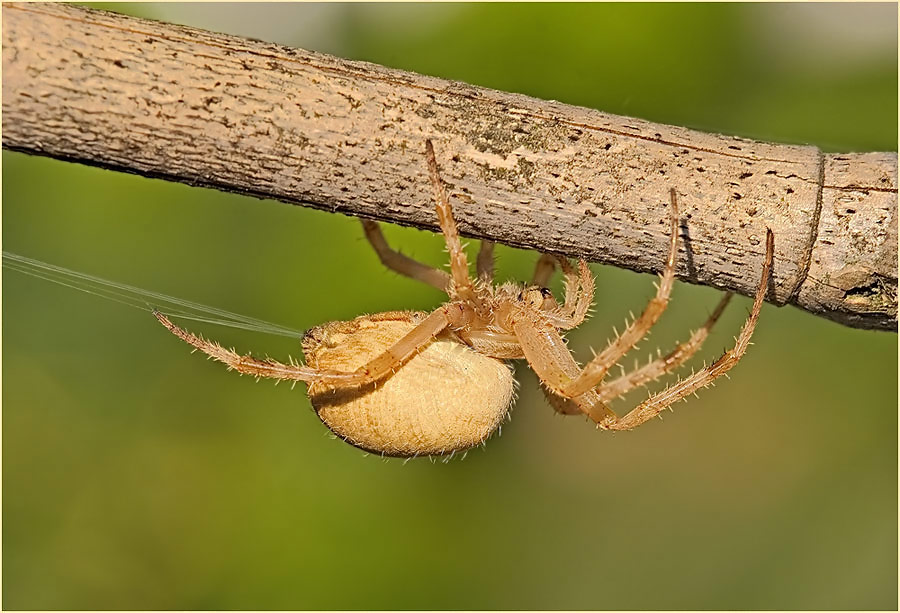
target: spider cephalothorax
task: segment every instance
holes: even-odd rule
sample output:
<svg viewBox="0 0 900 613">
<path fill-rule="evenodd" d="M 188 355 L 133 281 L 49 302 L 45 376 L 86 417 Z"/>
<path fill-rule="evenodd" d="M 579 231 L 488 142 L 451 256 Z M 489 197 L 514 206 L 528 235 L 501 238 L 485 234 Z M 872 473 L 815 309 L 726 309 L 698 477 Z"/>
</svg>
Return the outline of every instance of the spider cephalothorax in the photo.
<svg viewBox="0 0 900 613">
<path fill-rule="evenodd" d="M 384 265 L 446 292 L 450 300 L 430 313 L 402 311 L 363 316 L 348 322 L 332 322 L 309 331 L 303 341 L 306 366 L 242 356 L 180 328 L 159 312 L 156 317 L 172 332 L 190 344 L 243 374 L 307 382 L 309 395 L 317 414 L 335 433 L 356 446 L 385 455 L 408 456 L 452 453 L 484 442 L 506 416 L 514 398 L 514 381 L 505 360 L 525 359 L 538 376 L 553 407 L 562 414 L 585 414 L 602 429 L 629 430 L 651 419 L 674 402 L 706 386 L 732 368 L 746 351 L 764 299 L 774 253 L 774 237 L 768 230 L 761 279 L 750 314 L 732 349 L 708 366 L 657 393 L 621 418 L 606 403 L 677 368 L 697 351 L 732 296 L 726 294 L 707 321 L 687 341 L 660 358 L 615 379 L 606 380 L 607 373 L 651 328 L 667 305 L 675 277 L 678 213 L 675 189 L 670 192 L 669 253 L 656 296 L 626 330 L 582 368 L 567 349 L 562 333 L 583 323 L 593 299 L 594 279 L 583 259 L 575 266 L 566 259 L 542 253 L 530 285 L 509 283 L 493 286 L 493 242 L 483 241 L 476 261 L 477 277 L 472 279 L 430 140 L 426 142 L 426 159 L 437 204 L 435 209 L 450 255 L 450 273 L 427 266 L 389 248 L 377 224 L 364 219 L 364 232 Z M 565 296 L 560 304 L 545 286 L 558 265 L 565 278 Z"/>
</svg>

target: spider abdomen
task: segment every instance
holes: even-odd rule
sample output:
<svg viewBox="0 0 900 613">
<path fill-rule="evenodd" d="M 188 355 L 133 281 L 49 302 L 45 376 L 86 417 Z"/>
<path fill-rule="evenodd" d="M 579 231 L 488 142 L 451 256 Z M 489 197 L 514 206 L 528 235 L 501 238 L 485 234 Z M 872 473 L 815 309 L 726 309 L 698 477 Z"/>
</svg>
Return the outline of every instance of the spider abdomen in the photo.
<svg viewBox="0 0 900 613">
<path fill-rule="evenodd" d="M 393 456 L 441 455 L 482 444 L 497 428 L 507 415 L 514 398 L 515 385 L 510 368 L 502 361 L 480 354 L 447 335 L 440 335 L 388 376 L 377 382 L 357 388 L 335 387 L 320 383 L 310 384 L 308 391 L 311 403 L 321 420 L 336 434 L 355 446 L 376 453 Z M 345 322 L 332 322 L 311 330 L 304 339 L 303 346 L 307 364 L 315 368 L 352 372 L 388 349 L 420 323 L 427 314 L 415 312 L 391 312 L 361 317 Z"/>
</svg>

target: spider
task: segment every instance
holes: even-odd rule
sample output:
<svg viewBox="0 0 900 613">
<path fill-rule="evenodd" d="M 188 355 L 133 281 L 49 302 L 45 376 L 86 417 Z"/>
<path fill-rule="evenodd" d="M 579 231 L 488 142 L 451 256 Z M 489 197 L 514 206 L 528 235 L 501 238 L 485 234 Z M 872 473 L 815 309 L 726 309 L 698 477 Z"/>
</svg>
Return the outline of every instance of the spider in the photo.
<svg viewBox="0 0 900 613">
<path fill-rule="evenodd" d="M 358 448 L 390 456 L 442 455 L 484 443 L 506 417 L 515 397 L 515 383 L 507 360 L 524 359 L 539 378 L 550 404 L 561 414 L 584 414 L 604 430 L 629 430 L 650 420 L 671 404 L 708 385 L 736 365 L 748 347 L 764 300 L 773 260 L 774 236 L 768 229 L 762 275 L 748 319 L 736 339 L 736 344 L 716 361 L 654 395 L 620 418 L 606 403 L 679 367 L 699 349 L 732 296 L 726 294 L 703 325 L 686 341 L 667 354 L 615 379 L 605 380 L 610 369 L 649 332 L 667 306 L 675 277 L 679 217 L 676 192 L 671 188 L 668 258 L 655 296 L 628 327 L 582 368 L 569 352 L 562 333 L 583 323 L 593 299 L 595 282 L 584 259 L 576 265 L 563 257 L 541 254 L 531 284 L 493 284 L 493 242 L 482 241 L 476 263 L 477 276 L 472 279 L 443 181 L 440 177 L 431 140 L 425 142 L 427 165 L 435 199 L 438 220 L 449 252 L 449 273 L 420 263 L 389 247 L 377 223 L 363 219 L 364 233 L 384 266 L 445 292 L 450 299 L 431 313 L 401 311 L 362 316 L 348 322 L 332 322 L 306 332 L 302 345 L 308 364 L 284 363 L 239 354 L 176 326 L 162 313 L 154 312 L 159 321 L 179 338 L 240 373 L 277 379 L 307 382 L 310 400 L 320 419 L 339 436 Z M 565 297 L 560 304 L 545 286 L 558 267 L 564 276 Z"/>
</svg>

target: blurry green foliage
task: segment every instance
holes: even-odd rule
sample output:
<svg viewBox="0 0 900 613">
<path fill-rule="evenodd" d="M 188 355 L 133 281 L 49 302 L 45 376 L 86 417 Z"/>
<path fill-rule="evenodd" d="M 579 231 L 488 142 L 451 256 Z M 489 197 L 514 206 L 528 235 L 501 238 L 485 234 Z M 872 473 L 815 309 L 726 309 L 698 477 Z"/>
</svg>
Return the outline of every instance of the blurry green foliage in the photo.
<svg viewBox="0 0 900 613">
<path fill-rule="evenodd" d="M 765 307 L 754 347 L 731 378 L 634 433 L 600 434 L 581 419 L 555 417 L 522 367 L 520 400 L 502 434 L 460 462 L 382 461 L 329 438 L 310 410 L 302 390 L 251 381 L 192 355 L 145 313 L 4 271 L 3 328 L 3 606 L 7 609 L 272 609 L 517 609 L 897 609 L 897 335 L 846 329 L 792 308 Z M 897 9 L 894 5 L 578 4 L 280 5 L 190 5 L 122 4 L 115 10 L 273 40 L 467 82 L 669 123 L 776 141 L 815 144 L 829 151 L 897 150 Z M 379 310 L 434 307 L 438 293 L 383 271 L 351 218 L 3 152 L 3 249 L 299 328 Z M 653 294 L 651 277 L 597 266 L 599 294 L 595 318 L 572 335 L 572 347 L 583 357 Z M 639 355 L 686 337 L 718 299 L 709 288 L 678 285 L 673 304 Z M 297 342 L 232 330 L 199 327 L 227 344 L 275 356 L 298 355 Z M 444 259 L 440 238 L 410 229 L 388 228 L 388 238 L 415 256 L 437 264 Z M 707 345 L 706 360 L 730 344 L 750 302 L 738 298 Z M 500 275 L 521 278 L 529 274 L 535 254 L 500 248 Z M 642 397 L 639 393 L 616 407 L 624 410 Z"/>
</svg>

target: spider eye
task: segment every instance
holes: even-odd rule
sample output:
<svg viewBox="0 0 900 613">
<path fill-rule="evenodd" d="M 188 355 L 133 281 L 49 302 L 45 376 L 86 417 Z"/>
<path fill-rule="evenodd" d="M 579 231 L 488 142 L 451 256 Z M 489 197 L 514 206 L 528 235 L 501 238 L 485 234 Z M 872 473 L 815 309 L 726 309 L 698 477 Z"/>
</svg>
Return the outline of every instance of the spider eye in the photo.
<svg viewBox="0 0 900 613">
<path fill-rule="evenodd" d="M 551 298 L 553 297 L 552 293 L 548 288 L 542 287 L 541 286 L 540 291 L 541 293 L 543 298 Z"/>
</svg>

